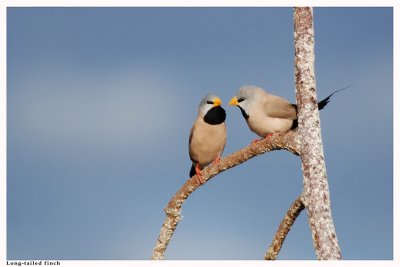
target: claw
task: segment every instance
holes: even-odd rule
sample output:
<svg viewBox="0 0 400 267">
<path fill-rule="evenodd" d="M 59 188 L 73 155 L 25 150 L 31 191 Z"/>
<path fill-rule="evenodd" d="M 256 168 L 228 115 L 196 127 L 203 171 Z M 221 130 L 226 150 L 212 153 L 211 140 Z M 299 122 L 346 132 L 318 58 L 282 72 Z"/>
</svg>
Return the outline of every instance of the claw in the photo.
<svg viewBox="0 0 400 267">
<path fill-rule="evenodd" d="M 266 139 L 272 136 L 274 134 L 272 132 L 268 134 L 265 138 Z"/>
<path fill-rule="evenodd" d="M 251 143 L 251 145 L 254 145 L 258 142 L 264 139 L 254 139 Z"/>
<path fill-rule="evenodd" d="M 265 138 L 258 139 L 254 139 L 251 143 L 251 145 L 255 145 L 257 142 L 262 140 L 267 139 L 273 135 L 273 133 L 269 133 Z"/>
<path fill-rule="evenodd" d="M 199 165 L 197 162 L 195 169 L 195 171 L 197 175 L 197 179 L 200 185 L 204 184 L 205 182 L 205 181 L 202 177 L 201 171 L 199 167 Z"/>
<path fill-rule="evenodd" d="M 221 161 L 220 155 L 218 155 L 213 162 L 215 164 L 219 164 Z"/>
</svg>

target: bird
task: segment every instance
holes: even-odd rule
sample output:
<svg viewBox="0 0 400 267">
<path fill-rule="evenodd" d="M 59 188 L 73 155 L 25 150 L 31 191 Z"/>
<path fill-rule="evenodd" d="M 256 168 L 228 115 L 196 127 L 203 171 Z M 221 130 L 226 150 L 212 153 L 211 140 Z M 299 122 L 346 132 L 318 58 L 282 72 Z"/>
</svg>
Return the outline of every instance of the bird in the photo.
<svg viewBox="0 0 400 267">
<path fill-rule="evenodd" d="M 190 132 L 189 141 L 189 154 L 192 164 L 189 175 L 191 177 L 197 173 L 199 183 L 202 184 L 206 181 L 201 176 L 201 170 L 212 162 L 219 163 L 220 161 L 220 157 L 226 145 L 226 126 L 225 124 L 226 114 L 225 110 L 221 107 L 222 102 L 220 98 L 213 94 L 207 94 L 201 101 L 198 108 L 198 113 Z"/>
<path fill-rule="evenodd" d="M 284 133 L 297 128 L 298 124 L 297 117 L 297 105 L 290 102 L 284 98 L 269 93 L 259 87 L 252 85 L 246 85 L 239 88 L 239 89 L 234 97 L 229 101 L 229 106 L 238 106 L 251 131 L 263 138 L 267 138 L 276 133 Z M 329 103 L 331 96 L 337 92 L 353 86 L 351 85 L 334 92 L 319 102 L 318 103 L 318 109 L 321 110 Z M 257 142 L 259 140 L 255 140 L 253 143 Z"/>
</svg>

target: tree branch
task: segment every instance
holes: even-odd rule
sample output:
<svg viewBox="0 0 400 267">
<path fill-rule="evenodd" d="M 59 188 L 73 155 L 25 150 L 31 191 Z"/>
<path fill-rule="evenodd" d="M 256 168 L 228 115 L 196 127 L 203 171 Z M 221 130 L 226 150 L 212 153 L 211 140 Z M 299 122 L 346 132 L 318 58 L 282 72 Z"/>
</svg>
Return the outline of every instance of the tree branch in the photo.
<svg viewBox="0 0 400 267">
<path fill-rule="evenodd" d="M 304 208 L 304 205 L 301 199 L 300 195 L 292 204 L 285 216 L 281 222 L 275 235 L 273 240 L 264 257 L 265 260 L 274 260 L 276 259 L 286 237 L 291 228 L 295 221 L 298 216 Z"/>
<path fill-rule="evenodd" d="M 330 201 L 327 176 L 322 142 L 319 113 L 317 105 L 316 83 L 315 79 L 314 62 L 314 44 L 313 11 L 311 7 L 294 7 L 294 14 L 295 65 L 296 95 L 298 110 L 298 125 L 299 138 L 302 142 L 301 155 L 303 174 L 303 181 L 304 187 L 302 201 L 307 209 L 308 219 L 312 234 L 313 242 L 316 253 L 318 259 L 341 259 L 341 253 L 334 227 L 330 206 Z"/>
<path fill-rule="evenodd" d="M 260 141 L 253 145 L 248 146 L 221 159 L 220 164 L 212 164 L 203 169 L 202 173 L 202 177 L 206 182 L 221 172 L 238 165 L 256 156 L 261 155 L 269 151 L 285 149 L 296 155 L 299 155 L 300 147 L 300 143 L 297 137 L 297 131 L 291 131 L 284 134 L 275 134 L 266 139 Z M 188 197 L 192 193 L 200 186 L 196 175 L 187 180 L 172 198 L 165 209 L 166 214 L 166 218 L 163 224 L 156 244 L 153 250 L 152 260 L 160 260 L 164 259 L 165 251 L 179 222 L 181 219 L 181 208 L 184 202 Z"/>
</svg>

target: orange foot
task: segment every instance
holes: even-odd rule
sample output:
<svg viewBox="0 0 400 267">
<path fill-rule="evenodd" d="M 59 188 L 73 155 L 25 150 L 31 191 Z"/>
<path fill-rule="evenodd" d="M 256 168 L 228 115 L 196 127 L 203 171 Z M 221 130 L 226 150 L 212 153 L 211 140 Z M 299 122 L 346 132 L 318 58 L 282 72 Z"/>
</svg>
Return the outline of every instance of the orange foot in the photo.
<svg viewBox="0 0 400 267">
<path fill-rule="evenodd" d="M 219 155 L 214 159 L 213 163 L 215 164 L 219 164 L 221 161 L 220 155 Z"/>
<path fill-rule="evenodd" d="M 264 138 L 266 139 L 272 136 L 273 134 L 274 133 L 270 133 Z"/>
<path fill-rule="evenodd" d="M 199 165 L 197 162 L 195 169 L 195 171 L 197 175 L 197 179 L 200 184 L 201 185 L 205 183 L 205 181 L 202 177 L 201 171 L 199 167 Z"/>
<path fill-rule="evenodd" d="M 254 145 L 258 142 L 264 139 L 254 139 L 251 143 L 251 145 Z"/>
<path fill-rule="evenodd" d="M 273 134 L 274 133 L 270 133 L 264 138 L 258 139 L 254 139 L 251 143 L 251 145 L 255 145 L 257 142 L 268 138 L 272 136 Z"/>
</svg>

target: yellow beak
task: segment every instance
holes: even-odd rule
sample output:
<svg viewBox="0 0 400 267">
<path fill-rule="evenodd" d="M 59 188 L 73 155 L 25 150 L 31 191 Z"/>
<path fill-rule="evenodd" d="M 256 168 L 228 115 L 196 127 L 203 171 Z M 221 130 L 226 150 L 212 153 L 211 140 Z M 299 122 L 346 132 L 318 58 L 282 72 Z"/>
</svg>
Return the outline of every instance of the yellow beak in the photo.
<svg viewBox="0 0 400 267">
<path fill-rule="evenodd" d="M 221 99 L 217 97 L 216 98 L 215 97 L 213 101 L 214 103 L 214 107 L 220 106 L 222 103 Z"/>
<path fill-rule="evenodd" d="M 239 105 L 239 102 L 238 102 L 236 97 L 234 97 L 230 100 L 229 105 L 231 106 L 235 106 Z"/>
</svg>

